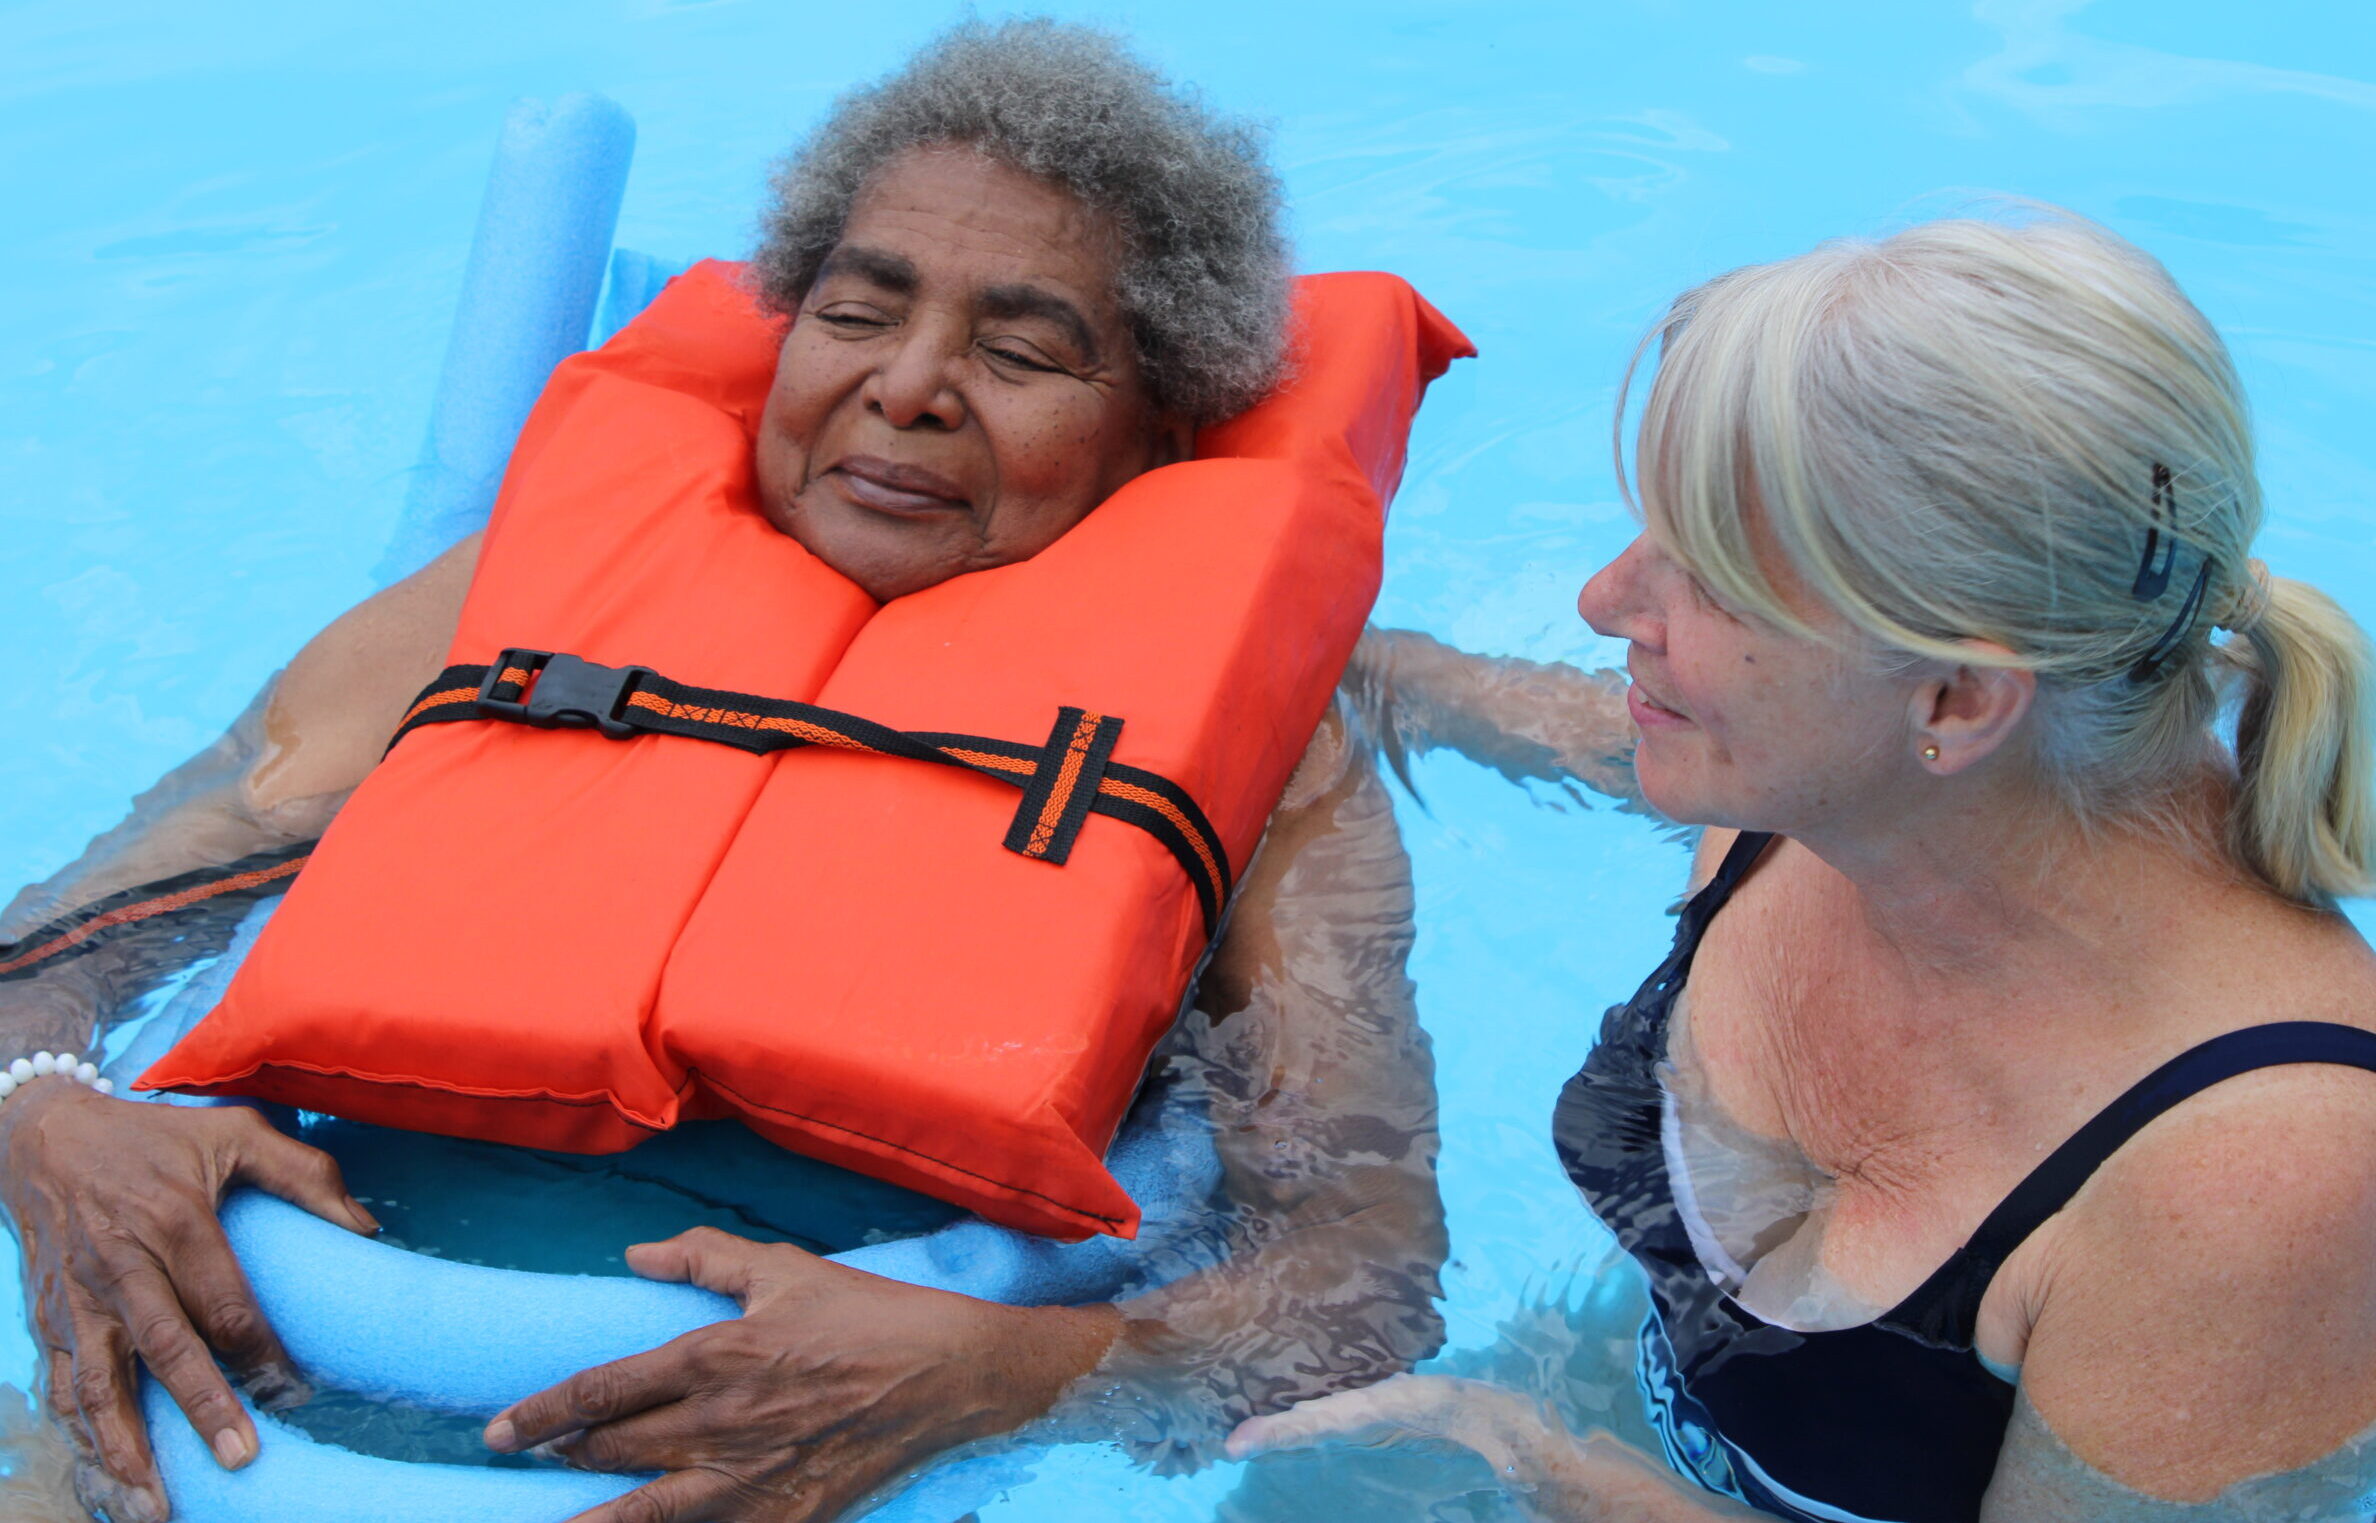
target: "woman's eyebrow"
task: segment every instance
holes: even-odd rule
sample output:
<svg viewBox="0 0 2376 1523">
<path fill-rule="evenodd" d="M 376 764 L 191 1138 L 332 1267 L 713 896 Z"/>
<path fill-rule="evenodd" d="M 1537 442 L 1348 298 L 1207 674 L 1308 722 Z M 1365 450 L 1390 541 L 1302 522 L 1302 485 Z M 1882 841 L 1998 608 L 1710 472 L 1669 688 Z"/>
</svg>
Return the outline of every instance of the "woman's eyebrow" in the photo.
<svg viewBox="0 0 2376 1523">
<path fill-rule="evenodd" d="M 1051 321 L 1062 327 L 1091 363 L 1100 360 L 1100 351 L 1087 318 L 1073 302 L 1040 287 L 1024 283 L 1009 283 L 982 288 L 976 306 L 984 316 L 1000 319 L 1035 317 Z"/>
<path fill-rule="evenodd" d="M 817 280 L 837 275 L 855 276 L 893 293 L 912 294 L 918 284 L 918 273 L 913 263 L 900 255 L 868 247 L 843 244 L 835 247 L 818 270 Z"/>
</svg>

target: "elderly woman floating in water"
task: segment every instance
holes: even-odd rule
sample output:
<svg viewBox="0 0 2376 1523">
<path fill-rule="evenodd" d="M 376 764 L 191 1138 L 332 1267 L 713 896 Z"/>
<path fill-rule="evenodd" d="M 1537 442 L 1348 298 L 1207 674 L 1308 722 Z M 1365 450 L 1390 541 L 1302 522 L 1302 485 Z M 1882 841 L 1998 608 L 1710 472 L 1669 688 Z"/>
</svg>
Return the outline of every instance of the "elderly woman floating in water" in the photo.
<svg viewBox="0 0 2376 1523">
<path fill-rule="evenodd" d="M 2333 901 L 2369 891 L 2376 860 L 2366 640 L 2330 599 L 2250 558 L 2263 513 L 2243 395 L 2219 337 L 2154 260 L 2098 227 L 2048 214 L 2002 222 L 1954 219 L 1728 274 L 1679 299 L 1666 322 L 1636 450 L 1644 533 L 1583 589 L 1584 618 L 1628 645 L 1639 792 L 1667 817 L 1706 826 L 1673 953 L 1605 1024 L 1554 1118 L 1556 1146 L 1586 1202 L 1647 1271 L 1653 1303 L 1638 1366 L 1667 1463 L 1567 1433 L 1513 1395 L 1470 1383 L 1412 1376 L 1246 1425 L 1240 1451 L 1344 1437 L 1448 1439 L 1486 1454 L 1547 1518 L 1893 1520 L 2356 1519 L 2368 1516 L 2376 1454 L 2376 960 Z M 1457 663 L 1412 643 L 1386 669 L 1414 692 L 1465 681 Z"/>
<path fill-rule="evenodd" d="M 597 1519 L 823 1519 L 933 1452 L 1033 1420 L 1082 1382 L 1077 1429 L 1205 1453 L 1242 1417 L 1379 1378 L 1433 1349 L 1443 1235 L 1433 1179 L 1433 1092 L 1403 963 L 1410 939 L 1410 878 L 1365 732 L 1345 704 L 1325 717 L 1237 886 L 1230 926 L 1157 1061 L 1208 1094 L 1225 1187 L 1194 1272 L 1118 1305 L 1011 1309 L 881 1280 L 715 1232 L 635 1250 L 634 1268 L 740 1293 L 743 1318 L 524 1401 L 489 1426 L 488 1443 L 509 1452 L 563 1437 L 574 1459 L 593 1468 L 670 1473 Z M 755 441 L 755 501 L 766 522 L 874 601 L 898 599 L 1047 551 L 1133 479 L 1188 456 L 1197 431 L 1255 403 L 1281 374 L 1289 291 L 1274 183 L 1245 130 L 1209 117 L 1098 36 L 1042 22 L 959 28 L 885 83 L 848 98 L 788 165 L 752 278 L 785 323 Z M 0 1193 L 22 1245 L 53 1408 L 85 1456 L 84 1483 L 120 1522 L 167 1512 L 134 1397 L 135 1362 L 147 1365 L 228 1467 L 248 1463 L 258 1442 L 215 1357 L 265 1395 L 299 1385 L 228 1249 L 214 1213 L 235 1183 L 259 1186 L 363 1233 L 374 1229 L 327 1156 L 277 1132 L 254 1112 L 140 1105 L 44 1077 L 0 1107 Z M 3 935 L 140 885 L 313 839 L 339 814 L 448 650 L 483 554 L 476 535 L 314 638 L 219 744 L 173 775 L 76 865 L 19 898 Z M 203 949 L 187 922 L 145 938 L 137 930 L 0 987 L 0 1047 L 85 1050 L 160 964 Z"/>
</svg>

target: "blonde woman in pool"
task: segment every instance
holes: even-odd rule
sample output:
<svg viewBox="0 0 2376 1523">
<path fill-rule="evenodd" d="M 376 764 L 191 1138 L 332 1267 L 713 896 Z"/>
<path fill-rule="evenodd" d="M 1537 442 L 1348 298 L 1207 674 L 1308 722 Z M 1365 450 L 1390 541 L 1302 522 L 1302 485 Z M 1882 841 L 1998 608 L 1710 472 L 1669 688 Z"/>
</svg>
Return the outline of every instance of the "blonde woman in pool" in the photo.
<svg viewBox="0 0 2376 1523">
<path fill-rule="evenodd" d="M 2154 260 L 2099 227 L 2043 212 L 2007 221 L 1951 220 L 1729 274 L 1682 297 L 1653 337 L 1662 347 L 1637 443 L 1643 535 L 1583 590 L 1583 616 L 1629 645 L 1638 788 L 1665 815 L 1706 826 L 1674 953 L 1607 1023 L 1554 1120 L 1562 1163 L 1651 1283 L 1638 1370 L 1667 1452 L 1652 1457 L 1576 1434 L 1505 1391 L 1410 1376 L 1243 1425 L 1237 1451 L 1427 1436 L 1478 1450 L 1545 1516 L 1567 1519 L 2364 1519 L 2376 1497 L 2376 959 L 2333 902 L 2368 890 L 2376 857 L 2365 637 L 2329 598 L 2249 558 L 2262 515 L 2244 399 L 2219 338 Z M 1457 680 L 1414 644 L 1396 685 Z"/>
</svg>

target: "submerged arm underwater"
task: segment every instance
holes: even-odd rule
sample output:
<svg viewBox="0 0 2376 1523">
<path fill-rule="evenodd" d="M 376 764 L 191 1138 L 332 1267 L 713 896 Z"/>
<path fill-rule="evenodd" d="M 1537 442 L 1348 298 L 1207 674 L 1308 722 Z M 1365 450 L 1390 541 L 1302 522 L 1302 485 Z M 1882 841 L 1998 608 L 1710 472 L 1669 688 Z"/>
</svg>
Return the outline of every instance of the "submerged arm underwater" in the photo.
<svg viewBox="0 0 2376 1523">
<path fill-rule="evenodd" d="M 440 668 L 476 559 L 480 537 L 472 534 L 419 573 L 360 603 L 309 641 L 287 668 L 270 680 L 224 736 L 138 797 L 126 819 L 93 840 L 82 855 L 48 880 L 22 889 L 0 913 L 0 941 L 10 940 L 82 904 L 195 869 L 318 838 L 345 798 L 372 768 L 411 701 Z"/>
<path fill-rule="evenodd" d="M 1440 1346 L 1439 1271 L 1449 1248 L 1433 1171 L 1437 1144 L 1432 1062 L 1406 963 L 1415 932 L 1412 874 L 1379 761 L 1404 775 L 1408 756 L 1447 747 L 1511 780 L 1580 783 L 1621 801 L 1634 800 L 1623 677 L 1556 664 L 1471 655 L 1414 632 L 1372 628 L 1364 634 L 1339 694 L 1241 886 L 1229 931 L 1162 1057 L 1204 1087 L 1227 1175 L 1228 1210 L 1209 1239 L 1210 1267 L 1121 1305 L 1125 1330 L 1100 1370 L 1059 1407 L 1058 1418 L 1102 1407 L 1105 1426 L 1165 1469 L 1211 1460 L 1234 1421 L 1399 1374 Z"/>
<path fill-rule="evenodd" d="M 1529 1517 L 1547 1523 L 1719 1523 L 1768 1516 L 1732 1499 L 1714 1496 L 1679 1477 L 1654 1458 L 1595 1431 L 1577 1435 L 1541 1405 L 1517 1393 L 1480 1382 L 1437 1376 L 1408 1376 L 1247 1423 L 1230 1441 L 1235 1457 L 1337 1444 L 1376 1448 L 1427 1442 L 1469 1450 L 1485 1460 Z M 2072 1451 L 2025 1400 L 2018 1402 L 1981 1523 L 2361 1523 L 2376 1510 L 2376 1430 L 2363 1432 L 2327 1456 L 2286 1472 L 2246 1477 L 2203 1502 L 2159 1499 L 2109 1476 Z"/>
<path fill-rule="evenodd" d="M 1127 1330 L 1096 1381 L 1073 1400 L 1136 1405 L 1133 1445 L 1183 1464 L 1209 1457 L 1227 1422 L 1338 1391 L 1318 1406 L 1364 1401 L 1363 1388 L 1434 1353 L 1441 1337 L 1437 1276 L 1448 1248 L 1433 1179 L 1436 1133 L 1431 1061 L 1405 964 L 1414 933 L 1411 871 L 1377 759 L 1401 771 L 1408 755 L 1446 747 L 1514 781 L 1580 782 L 1623 801 L 1634 797 L 1622 679 L 1561 665 L 1471 655 L 1414 632 L 1372 629 L 1364 635 L 1341 693 L 1242 888 L 1231 929 L 1170 1049 L 1172 1063 L 1194 1065 L 1207 1086 L 1232 1188 L 1225 1233 L 1256 1245 L 1214 1269 L 1123 1304 Z"/>
<path fill-rule="evenodd" d="M 1186 1016 L 1158 1058 L 1205 1095 L 1225 1173 L 1223 1209 L 1189 1250 L 1201 1259 L 1191 1273 L 1120 1305 L 1124 1329 L 1103 1366 L 1059 1411 L 1059 1420 L 1095 1420 L 1164 1470 L 1215 1459 L 1221 1438 L 1242 1417 L 1400 1372 L 1439 1346 L 1438 1276 L 1447 1245 L 1435 1182 L 1436 1118 L 1431 1059 L 1405 965 L 1413 934 L 1410 868 L 1376 764 L 1339 708 L 1324 723 L 1244 880 L 1225 936 Z"/>
<path fill-rule="evenodd" d="M 1346 687 L 1390 764 L 1407 785 L 1407 758 L 1447 748 L 1519 785 L 1535 781 L 1582 785 L 1630 807 L 1640 805 L 1631 759 L 1635 736 L 1626 705 L 1626 676 L 1613 670 L 1587 672 L 1568 664 L 1471 654 L 1417 631 L 1372 628 L 1365 632 L 1346 677 Z"/>
</svg>

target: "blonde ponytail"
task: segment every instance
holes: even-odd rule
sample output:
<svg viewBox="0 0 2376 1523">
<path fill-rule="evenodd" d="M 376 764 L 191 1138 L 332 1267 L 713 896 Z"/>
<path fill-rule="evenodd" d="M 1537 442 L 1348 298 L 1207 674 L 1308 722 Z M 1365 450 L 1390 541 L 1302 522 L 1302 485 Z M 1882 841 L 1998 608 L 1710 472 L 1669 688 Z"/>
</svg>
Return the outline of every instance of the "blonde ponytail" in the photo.
<svg viewBox="0 0 2376 1523">
<path fill-rule="evenodd" d="M 2243 673 L 2245 687 L 2237 727 L 2238 788 L 2230 816 L 2230 844 L 2237 857 L 2287 896 L 2310 903 L 2369 893 L 2376 884 L 2376 799 L 2371 798 L 2371 768 L 2376 765 L 2376 740 L 2371 733 L 2372 653 L 2365 633 L 2329 596 L 2304 582 L 2271 578 L 2259 617 L 2246 621 L 2224 653 Z"/>
</svg>

